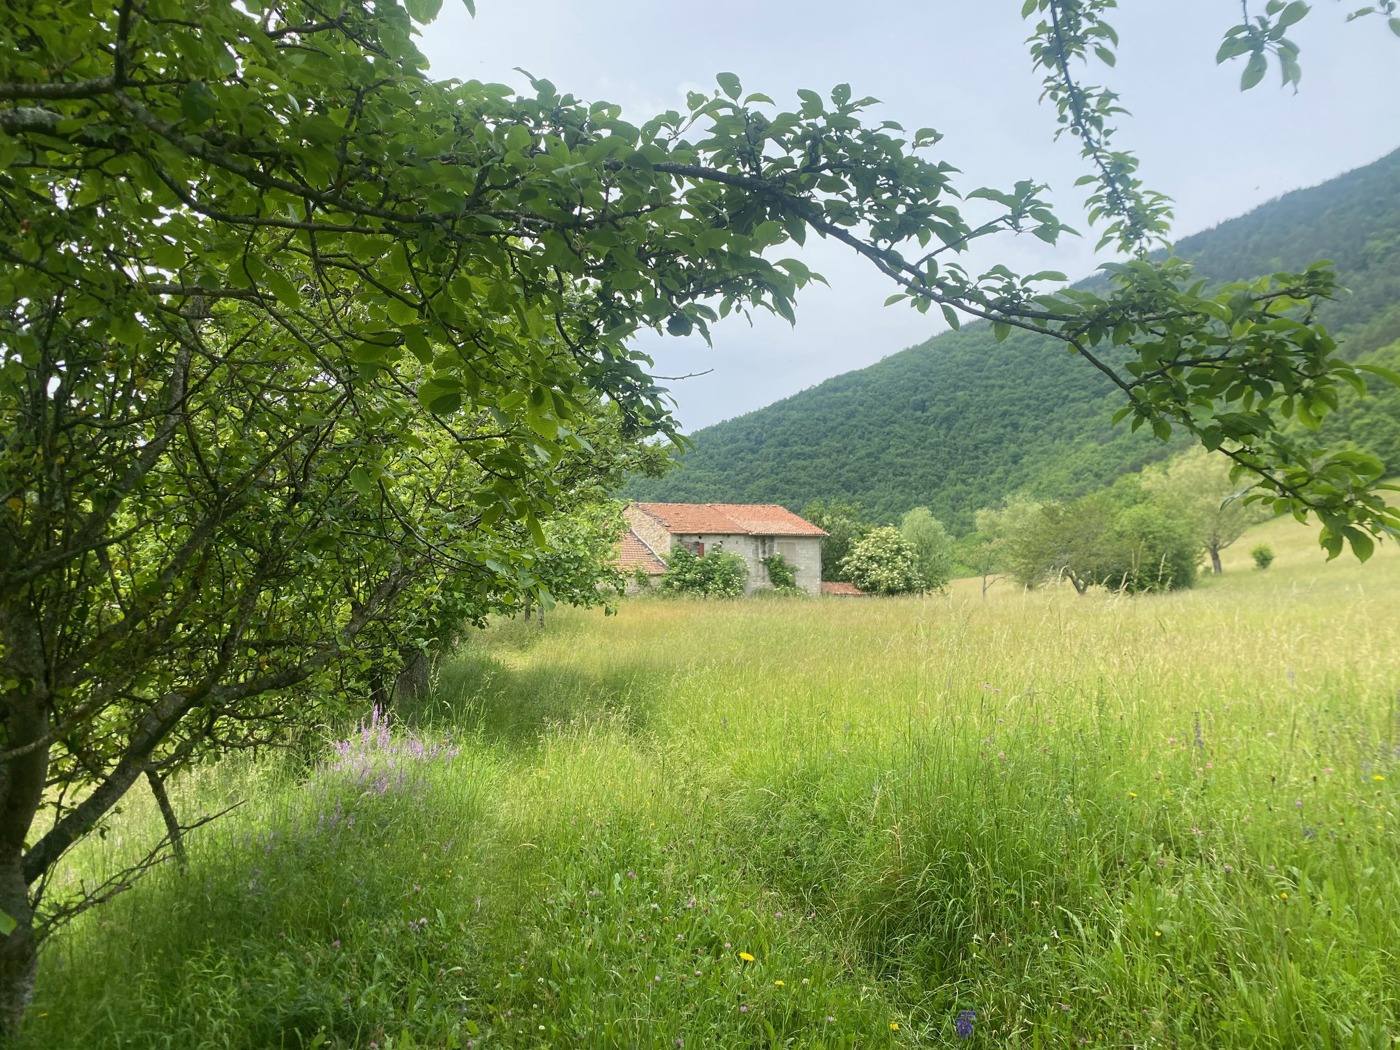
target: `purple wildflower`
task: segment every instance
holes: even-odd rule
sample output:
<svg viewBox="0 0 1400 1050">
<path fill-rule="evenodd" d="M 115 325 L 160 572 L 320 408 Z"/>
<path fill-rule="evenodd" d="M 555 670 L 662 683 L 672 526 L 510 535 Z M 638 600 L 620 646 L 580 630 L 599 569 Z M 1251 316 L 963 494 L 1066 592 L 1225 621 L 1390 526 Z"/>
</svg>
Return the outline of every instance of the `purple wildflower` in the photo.
<svg viewBox="0 0 1400 1050">
<path fill-rule="evenodd" d="M 976 1012 L 968 1008 L 959 1012 L 955 1021 L 955 1028 L 957 1036 L 962 1039 L 968 1039 L 972 1037 L 974 1029 L 973 1023 L 976 1019 Z"/>
</svg>

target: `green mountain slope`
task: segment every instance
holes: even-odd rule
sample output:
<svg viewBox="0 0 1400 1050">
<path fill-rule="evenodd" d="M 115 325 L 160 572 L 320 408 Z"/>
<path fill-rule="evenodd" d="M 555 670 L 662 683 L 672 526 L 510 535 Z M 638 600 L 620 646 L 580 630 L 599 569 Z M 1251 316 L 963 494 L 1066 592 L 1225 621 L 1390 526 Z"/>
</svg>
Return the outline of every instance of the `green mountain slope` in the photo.
<svg viewBox="0 0 1400 1050">
<path fill-rule="evenodd" d="M 968 528 L 974 511 L 1020 489 L 1042 498 L 1072 497 L 1172 451 L 1148 436 L 1108 425 L 1120 403 L 1106 379 L 1054 341 L 1018 332 L 999 345 L 985 324 L 948 333 L 748 414 L 698 431 L 679 468 L 663 479 L 636 479 L 625 492 L 633 498 L 669 501 L 775 502 L 798 508 L 815 498 L 857 499 L 879 518 L 891 519 L 916 505 L 926 505 L 957 530 Z M 1317 187 L 1290 193 L 1244 216 L 1178 242 L 1177 251 L 1194 262 L 1203 276 L 1223 281 L 1301 267 L 1321 257 L 1334 261 L 1351 295 L 1326 307 L 1325 319 L 1341 337 L 1350 356 L 1362 355 L 1400 338 L 1400 156 L 1400 151 Z"/>
</svg>

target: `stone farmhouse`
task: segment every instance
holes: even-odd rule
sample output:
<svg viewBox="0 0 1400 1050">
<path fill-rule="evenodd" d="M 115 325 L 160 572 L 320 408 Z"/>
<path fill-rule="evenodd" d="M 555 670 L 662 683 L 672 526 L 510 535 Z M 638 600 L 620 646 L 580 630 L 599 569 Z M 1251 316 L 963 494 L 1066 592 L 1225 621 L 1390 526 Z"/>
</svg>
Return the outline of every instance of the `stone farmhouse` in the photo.
<svg viewBox="0 0 1400 1050">
<path fill-rule="evenodd" d="M 624 512 L 628 527 L 621 540 L 617 566 L 628 574 L 639 568 L 651 575 L 659 575 L 666 569 L 662 557 L 677 546 L 686 546 L 696 554 L 721 549 L 742 555 L 748 567 L 748 591 L 771 586 L 762 559 L 778 553 L 796 569 L 796 587 L 813 594 L 821 594 L 821 541 L 826 532 L 779 505 L 633 503 L 627 505 Z"/>
</svg>

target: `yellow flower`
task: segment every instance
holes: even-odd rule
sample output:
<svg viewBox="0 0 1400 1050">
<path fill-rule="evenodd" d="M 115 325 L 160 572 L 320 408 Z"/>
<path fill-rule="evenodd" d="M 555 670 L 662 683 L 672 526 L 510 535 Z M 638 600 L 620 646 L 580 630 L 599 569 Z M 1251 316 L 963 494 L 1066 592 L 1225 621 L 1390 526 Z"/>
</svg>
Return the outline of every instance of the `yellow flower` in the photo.
<svg viewBox="0 0 1400 1050">
<path fill-rule="evenodd" d="M 1134 799 L 1138 796 L 1136 792 L 1129 792 L 1129 797 L 1130 799 Z"/>
<path fill-rule="evenodd" d="M 1286 900 L 1288 899 L 1288 894 L 1285 892 L 1281 892 L 1279 896 L 1281 899 Z"/>
<path fill-rule="evenodd" d="M 898 1022 L 890 1022 L 889 1027 L 890 1031 L 898 1031 L 900 1026 Z"/>
<path fill-rule="evenodd" d="M 777 987 L 783 987 L 786 983 L 782 980 L 775 980 L 773 984 Z"/>
<path fill-rule="evenodd" d="M 747 963 L 755 961 L 755 957 L 750 953 L 741 951 L 739 953 L 739 957 L 743 962 Z"/>
<path fill-rule="evenodd" d="M 1385 780 L 1384 776 L 1380 774 L 1376 774 L 1372 776 L 1373 781 L 1380 782 Z"/>
</svg>

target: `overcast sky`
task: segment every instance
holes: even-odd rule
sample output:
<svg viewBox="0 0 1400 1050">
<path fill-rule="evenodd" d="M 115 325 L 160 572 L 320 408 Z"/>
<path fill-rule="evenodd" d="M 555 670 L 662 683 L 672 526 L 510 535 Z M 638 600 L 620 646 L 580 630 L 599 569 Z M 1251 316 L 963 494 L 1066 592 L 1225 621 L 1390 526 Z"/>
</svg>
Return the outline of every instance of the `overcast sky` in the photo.
<svg viewBox="0 0 1400 1050">
<path fill-rule="evenodd" d="M 663 0 L 477 0 L 477 18 L 448 0 L 438 21 L 424 30 L 421 44 L 436 76 L 503 82 L 529 90 L 518 66 L 583 99 L 618 102 L 631 122 L 683 105 L 688 90 L 712 91 L 716 72 L 736 72 L 747 91 L 768 93 L 784 108 L 795 108 L 798 87 L 827 93 L 839 82 L 882 100 L 871 118 L 896 120 L 910 130 L 930 125 L 947 136 L 929 155 L 962 169 L 958 187 L 1008 186 L 1022 178 L 1048 183 L 1061 220 L 1086 231 L 1076 179 L 1084 171 L 1072 141 L 1053 141 L 1054 111 L 1038 103 L 1039 78 L 1032 74 L 1018 0 L 934 0 L 856 5 L 825 0 L 717 0 L 684 4 Z M 1400 42 L 1378 17 L 1345 23 L 1357 1 L 1315 0 L 1313 13 L 1289 33 L 1302 49 L 1302 90 L 1279 89 L 1274 69 L 1264 84 L 1243 95 L 1237 89 L 1241 64 L 1214 65 L 1219 39 L 1241 10 L 1237 0 L 1124 0 L 1114 21 L 1122 40 L 1117 70 L 1094 72 L 1119 90 L 1132 116 L 1123 119 L 1115 144 L 1138 152 L 1145 183 L 1175 199 L 1176 237 L 1206 229 L 1292 189 L 1316 184 L 1400 148 Z M 892 288 L 838 246 L 810 242 L 802 257 L 832 283 L 811 288 L 799 301 L 797 327 L 769 316 L 717 325 L 712 350 L 699 339 L 652 338 L 641 342 L 663 376 L 713 370 L 707 375 L 669 384 L 680 421 L 689 431 L 743 413 L 923 341 L 944 326 L 932 316 L 882 304 Z M 972 270 L 1003 262 L 1015 269 L 1058 269 L 1077 279 L 1094 269 L 1096 234 L 1048 248 L 1033 238 L 1001 239 L 963 260 Z"/>
</svg>

